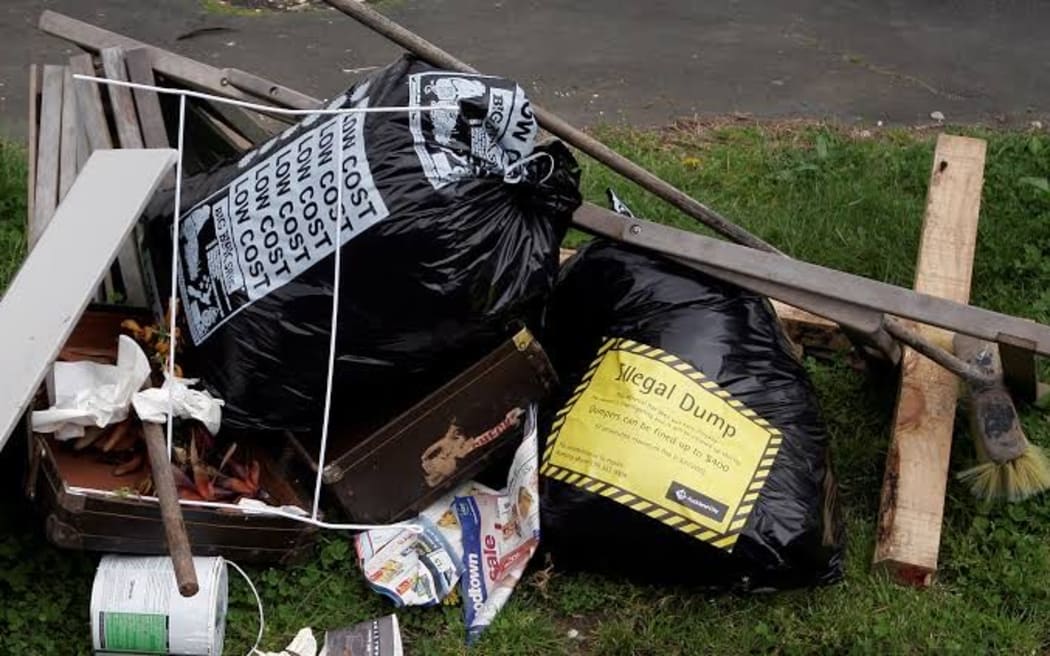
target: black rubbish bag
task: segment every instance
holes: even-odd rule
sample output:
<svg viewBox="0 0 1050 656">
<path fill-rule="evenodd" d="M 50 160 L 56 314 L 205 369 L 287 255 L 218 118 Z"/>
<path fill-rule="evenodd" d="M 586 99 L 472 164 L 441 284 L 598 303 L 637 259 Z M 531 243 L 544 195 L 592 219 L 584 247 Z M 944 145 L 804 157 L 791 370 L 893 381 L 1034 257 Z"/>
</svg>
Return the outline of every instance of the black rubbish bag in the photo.
<svg viewBox="0 0 1050 656">
<path fill-rule="evenodd" d="M 622 574 L 644 581 L 691 584 L 741 590 L 778 589 L 833 582 L 842 577 L 842 526 L 836 510 L 834 480 L 829 466 L 828 440 L 814 390 L 801 363 L 796 360 L 767 300 L 657 256 L 599 240 L 586 246 L 565 265 L 545 317 L 544 344 L 565 386 L 563 401 L 549 420 L 541 470 L 544 545 L 558 567 Z"/>
<path fill-rule="evenodd" d="M 580 201 L 578 165 L 562 143 L 535 146 L 536 123 L 522 89 L 507 79 L 437 70 L 406 56 L 350 88 L 329 104 L 329 108 L 439 105 L 448 109 L 309 117 L 234 162 L 184 183 L 180 232 L 179 289 L 192 348 L 187 370 L 201 377 L 207 389 L 225 401 L 223 426 L 246 429 L 309 431 L 321 424 L 331 324 L 338 177 L 343 181 L 341 272 L 333 415 L 389 415 L 409 405 L 506 339 L 520 323 L 537 323 L 557 273 L 558 246 Z M 155 202 L 152 252 L 170 254 L 171 197 Z M 337 176 L 340 120 L 344 172 Z"/>
</svg>

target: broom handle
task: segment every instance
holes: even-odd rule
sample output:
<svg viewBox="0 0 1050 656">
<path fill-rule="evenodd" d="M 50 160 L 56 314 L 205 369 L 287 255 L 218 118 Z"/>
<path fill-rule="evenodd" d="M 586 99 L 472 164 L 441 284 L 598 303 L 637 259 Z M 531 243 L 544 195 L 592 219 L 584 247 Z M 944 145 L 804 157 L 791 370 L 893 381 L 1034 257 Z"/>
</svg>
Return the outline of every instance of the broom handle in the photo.
<svg viewBox="0 0 1050 656">
<path fill-rule="evenodd" d="M 199 587 L 193 562 L 190 545 L 183 518 L 163 432 L 158 424 L 143 422 L 144 436 L 149 457 L 155 491 L 159 503 L 161 515 L 164 525 L 168 548 L 173 564 L 175 576 L 180 594 L 185 597 L 192 597 L 198 592 Z"/>
<path fill-rule="evenodd" d="M 593 137 L 576 128 L 557 115 L 533 104 L 532 109 L 539 125 L 555 136 L 568 143 L 727 238 L 742 245 L 768 252 L 781 253 L 778 249 L 727 219 L 682 191 L 619 154 Z M 476 69 L 376 11 L 360 0 L 325 0 L 325 2 L 434 66 L 466 73 L 479 73 Z"/>
</svg>

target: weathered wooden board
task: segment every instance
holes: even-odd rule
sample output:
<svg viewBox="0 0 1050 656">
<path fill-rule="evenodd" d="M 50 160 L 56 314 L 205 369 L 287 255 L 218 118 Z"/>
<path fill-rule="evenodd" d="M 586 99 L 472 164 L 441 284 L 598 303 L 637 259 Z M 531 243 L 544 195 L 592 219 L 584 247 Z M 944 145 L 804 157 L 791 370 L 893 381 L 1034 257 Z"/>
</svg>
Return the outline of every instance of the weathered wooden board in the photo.
<svg viewBox="0 0 1050 656">
<path fill-rule="evenodd" d="M 873 565 L 884 568 L 902 582 L 924 586 L 930 584 L 936 571 L 947 482 L 949 459 L 959 384 L 957 377 L 910 349 L 906 349 L 902 358 L 902 378 L 883 484 Z M 979 139 L 941 135 L 937 142 L 929 186 L 915 284 L 916 291 L 965 303 L 969 298 L 984 168 L 986 142 Z M 927 338 L 946 349 L 952 349 L 952 334 L 944 329 L 913 325 Z"/>
<path fill-rule="evenodd" d="M 30 249 L 36 243 L 55 210 L 58 199 L 62 102 L 64 73 L 62 66 L 44 65 L 43 70 L 36 159 L 35 182 L 34 213 L 29 222 L 28 241 Z"/>
<path fill-rule="evenodd" d="M 106 85 L 106 89 L 110 102 L 110 108 L 113 114 L 119 145 L 123 148 L 142 148 L 144 145 L 131 89 L 125 87 L 113 85 Z M 101 56 L 105 77 L 112 80 L 123 81 L 128 81 L 123 49 L 118 47 L 112 47 L 101 50 Z"/>
<path fill-rule="evenodd" d="M 29 78 L 28 87 L 29 103 L 27 133 L 27 152 L 28 156 L 27 173 L 27 224 L 35 215 L 35 200 L 36 166 L 38 139 L 39 101 L 41 78 L 41 68 L 35 64 L 31 64 L 29 68 Z"/>
<path fill-rule="evenodd" d="M 119 46 L 127 50 L 135 48 L 147 48 L 151 54 L 154 70 L 166 77 L 196 89 L 249 102 L 266 102 L 256 96 L 245 92 L 232 85 L 223 70 L 72 18 L 47 9 L 42 14 L 37 27 L 43 31 L 67 40 L 94 52 L 98 52 L 107 47 Z M 271 104 L 302 102 L 302 106 L 291 104 L 285 106 L 301 109 L 320 108 L 321 102 L 279 84 L 268 82 L 269 86 L 278 88 L 279 92 L 269 97 Z"/>
<path fill-rule="evenodd" d="M 133 94 L 144 144 L 149 148 L 161 148 L 168 147 L 170 143 L 164 121 L 157 93 L 149 90 L 134 89 Z M 129 80 L 135 83 L 156 86 L 150 52 L 142 47 L 125 51 L 125 61 Z"/>
<path fill-rule="evenodd" d="M 63 91 L 61 121 L 61 136 L 59 166 L 59 180 L 58 201 L 64 198 L 77 174 L 78 168 L 78 147 L 80 139 L 80 133 L 76 94 L 71 72 L 68 67 L 63 67 Z"/>
<path fill-rule="evenodd" d="M 114 146 L 109 127 L 107 123 L 102 101 L 101 91 L 98 84 L 93 82 L 74 80 L 82 124 L 86 133 L 90 152 L 99 149 L 110 149 Z M 96 72 L 91 54 L 84 53 L 70 58 L 69 66 L 73 74 L 94 76 Z"/>
<path fill-rule="evenodd" d="M 5 347 L 0 350 L 0 371 L 4 372 L 4 384 L 0 386 L 0 450 L 27 408 L 59 351 L 71 332 L 121 244 L 129 233 L 164 175 L 175 162 L 176 150 L 96 151 L 88 161 L 0 301 L 0 331 L 5 337 Z M 55 263 L 61 263 L 63 275 L 55 275 Z"/>
</svg>

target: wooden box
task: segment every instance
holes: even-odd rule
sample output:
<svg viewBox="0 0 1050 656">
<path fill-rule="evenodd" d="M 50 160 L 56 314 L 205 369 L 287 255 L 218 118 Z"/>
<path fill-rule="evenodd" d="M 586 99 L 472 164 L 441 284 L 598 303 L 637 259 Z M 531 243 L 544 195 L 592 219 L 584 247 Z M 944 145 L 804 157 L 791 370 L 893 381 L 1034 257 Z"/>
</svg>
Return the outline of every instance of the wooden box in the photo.
<svg viewBox="0 0 1050 656">
<path fill-rule="evenodd" d="M 364 523 L 387 523 L 409 519 L 463 481 L 468 480 L 515 449 L 523 437 L 525 413 L 530 403 L 541 401 L 556 385 L 557 377 L 543 349 L 529 331 L 523 329 L 497 349 L 364 439 L 350 431 L 332 435 L 328 450 L 328 463 L 323 470 L 323 480 L 353 521 Z M 299 450 L 313 468 L 317 466 L 312 454 L 300 444 Z"/>
<path fill-rule="evenodd" d="M 46 533 L 50 542 L 63 548 L 135 554 L 167 555 L 165 532 L 157 503 L 153 498 L 121 493 L 121 488 L 128 485 L 127 479 L 112 476 L 112 465 L 103 463 L 92 455 L 78 452 L 47 435 L 31 435 L 26 490 L 45 516 Z M 184 519 L 194 555 L 220 555 L 239 562 L 287 563 L 307 554 L 316 537 L 317 527 L 291 519 L 231 509 L 183 505 Z M 114 359 L 120 321 L 127 316 L 127 309 L 113 311 L 89 308 L 60 355 L 60 359 L 91 359 L 105 361 Z M 288 456 L 274 458 L 264 445 L 277 435 L 238 438 L 239 451 L 244 449 L 260 462 L 262 487 L 268 490 L 277 504 L 297 506 L 307 510 L 311 507 L 302 497 L 287 470 Z M 47 406 L 46 399 L 40 398 L 39 407 Z"/>
</svg>

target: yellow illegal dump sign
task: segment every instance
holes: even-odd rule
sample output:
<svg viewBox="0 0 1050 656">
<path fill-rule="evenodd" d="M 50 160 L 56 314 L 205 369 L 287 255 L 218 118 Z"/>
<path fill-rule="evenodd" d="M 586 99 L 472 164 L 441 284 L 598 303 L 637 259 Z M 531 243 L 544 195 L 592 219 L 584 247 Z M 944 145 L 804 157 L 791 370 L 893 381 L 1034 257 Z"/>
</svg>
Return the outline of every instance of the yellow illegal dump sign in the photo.
<svg viewBox="0 0 1050 656">
<path fill-rule="evenodd" d="M 546 476 L 607 497 L 717 547 L 731 551 L 757 499 L 782 441 L 780 433 L 694 367 L 666 351 L 625 339 L 607 339 L 594 362 L 553 425 L 540 471 Z"/>
</svg>

